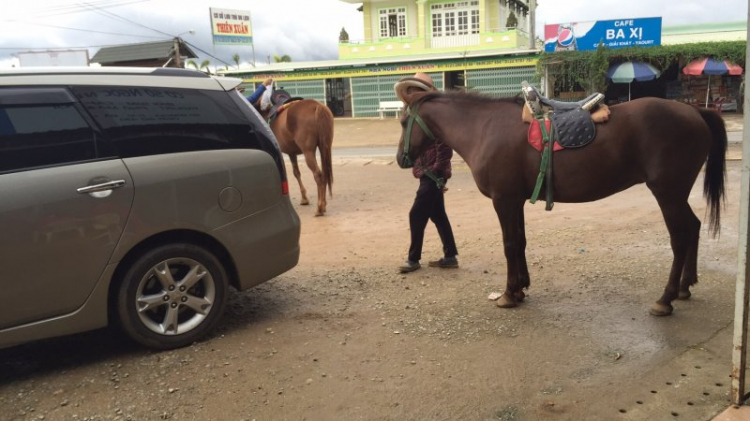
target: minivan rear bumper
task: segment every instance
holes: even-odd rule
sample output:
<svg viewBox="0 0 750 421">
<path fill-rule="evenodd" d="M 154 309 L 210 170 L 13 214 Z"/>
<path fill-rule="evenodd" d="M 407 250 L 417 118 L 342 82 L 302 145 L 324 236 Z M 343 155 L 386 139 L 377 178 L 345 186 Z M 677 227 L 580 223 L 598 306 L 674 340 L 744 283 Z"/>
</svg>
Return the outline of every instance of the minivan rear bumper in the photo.
<svg viewBox="0 0 750 421">
<path fill-rule="evenodd" d="M 231 252 L 238 275 L 238 289 L 243 290 L 253 287 L 293 268 L 299 261 L 300 248 L 299 244 L 300 234 L 300 220 L 290 201 L 288 196 L 283 196 L 276 205 L 217 229 L 211 233 Z"/>
</svg>

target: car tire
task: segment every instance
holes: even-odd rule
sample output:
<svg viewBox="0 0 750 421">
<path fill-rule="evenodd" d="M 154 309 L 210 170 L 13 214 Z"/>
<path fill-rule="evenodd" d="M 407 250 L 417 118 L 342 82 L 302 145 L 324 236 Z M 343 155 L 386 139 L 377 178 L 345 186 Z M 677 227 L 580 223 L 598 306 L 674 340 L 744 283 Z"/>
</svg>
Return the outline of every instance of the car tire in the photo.
<svg viewBox="0 0 750 421">
<path fill-rule="evenodd" d="M 208 333 L 220 319 L 226 306 L 228 287 L 226 272 L 214 254 L 201 247 L 186 242 L 161 246 L 144 253 L 127 269 L 117 291 L 117 313 L 121 327 L 127 335 L 137 342 L 153 349 L 171 349 L 190 345 Z"/>
</svg>

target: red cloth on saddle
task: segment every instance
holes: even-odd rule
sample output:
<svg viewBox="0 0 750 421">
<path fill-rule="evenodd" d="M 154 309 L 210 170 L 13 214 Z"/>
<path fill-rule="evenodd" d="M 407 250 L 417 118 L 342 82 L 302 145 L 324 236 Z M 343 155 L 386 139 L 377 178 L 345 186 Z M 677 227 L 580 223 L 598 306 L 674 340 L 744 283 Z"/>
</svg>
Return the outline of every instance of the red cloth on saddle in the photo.
<svg viewBox="0 0 750 421">
<path fill-rule="evenodd" d="M 539 120 L 534 119 L 530 124 L 528 131 L 528 140 L 529 144 L 537 150 L 541 152 L 543 149 L 542 134 L 540 125 Z M 557 151 L 565 149 L 555 141 L 553 145 L 553 151 Z M 551 120 L 545 120 L 545 123 L 548 133 L 550 129 Z"/>
</svg>

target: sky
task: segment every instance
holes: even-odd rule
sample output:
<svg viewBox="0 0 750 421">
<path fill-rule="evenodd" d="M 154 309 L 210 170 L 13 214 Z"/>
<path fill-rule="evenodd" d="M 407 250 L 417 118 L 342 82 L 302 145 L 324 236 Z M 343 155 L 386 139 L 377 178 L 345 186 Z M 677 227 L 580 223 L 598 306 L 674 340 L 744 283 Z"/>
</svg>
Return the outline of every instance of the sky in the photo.
<svg viewBox="0 0 750 421">
<path fill-rule="evenodd" d="M 2 0 L 0 19 L 0 69 L 19 65 L 14 53 L 52 49 L 88 49 L 91 57 L 103 46 L 107 46 L 172 39 L 179 34 L 200 57 L 195 61 L 209 60 L 212 66 L 235 66 L 231 56 L 239 53 L 242 66 L 263 65 L 276 56 L 289 55 L 293 61 L 337 60 L 337 44 L 340 31 L 345 28 L 351 40 L 364 40 L 362 12 L 357 11 L 360 3 L 352 4 L 337 0 L 53 0 Z M 699 23 L 743 21 L 747 19 L 748 0 L 538 0 L 536 35 L 542 37 L 544 24 L 645 17 L 663 17 L 663 27 Z M 209 7 L 251 11 L 254 47 L 212 46 Z M 404 3 L 415 0 L 400 0 Z"/>
</svg>

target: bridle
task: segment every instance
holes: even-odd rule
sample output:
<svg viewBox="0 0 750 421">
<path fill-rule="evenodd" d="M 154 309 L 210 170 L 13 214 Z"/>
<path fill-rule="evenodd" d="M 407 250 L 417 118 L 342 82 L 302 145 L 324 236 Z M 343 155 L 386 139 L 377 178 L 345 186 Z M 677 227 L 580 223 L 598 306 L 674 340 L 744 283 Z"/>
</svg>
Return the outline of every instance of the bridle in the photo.
<svg viewBox="0 0 750 421">
<path fill-rule="evenodd" d="M 415 104 L 407 106 L 406 113 L 409 119 L 407 125 L 406 132 L 404 135 L 404 146 L 402 162 L 402 166 L 405 168 L 409 168 L 415 166 L 415 161 L 411 159 L 409 155 L 411 134 L 415 120 L 426 136 L 432 141 L 436 141 L 437 139 L 418 113 L 419 105 L 429 99 L 429 97 L 421 97 Z M 445 185 L 446 181 L 444 178 L 439 177 L 428 168 L 420 168 L 426 176 L 434 181 L 439 189 L 443 189 Z"/>
<path fill-rule="evenodd" d="M 409 157 L 410 143 L 410 139 L 414 122 L 416 122 L 430 140 L 434 141 L 437 139 L 432 132 L 427 126 L 423 119 L 419 116 L 418 111 L 419 105 L 427 99 L 423 97 L 418 100 L 415 104 L 406 106 L 406 113 L 409 119 L 407 125 L 406 132 L 404 135 L 404 147 L 402 164 L 404 168 L 409 168 L 414 166 L 414 161 Z"/>
</svg>

